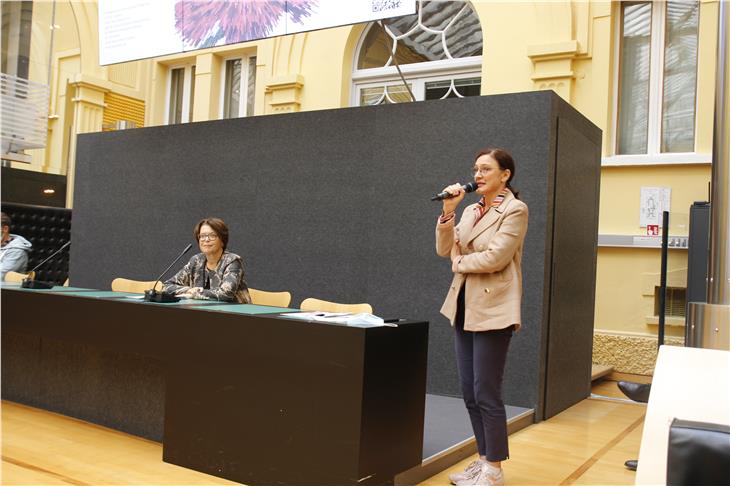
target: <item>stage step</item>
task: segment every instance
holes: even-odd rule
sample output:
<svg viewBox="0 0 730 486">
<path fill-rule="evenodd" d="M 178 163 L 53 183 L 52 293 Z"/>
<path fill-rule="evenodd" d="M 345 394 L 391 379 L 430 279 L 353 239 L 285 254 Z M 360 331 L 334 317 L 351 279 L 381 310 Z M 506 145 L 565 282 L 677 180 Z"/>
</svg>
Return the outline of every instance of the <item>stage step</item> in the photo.
<svg viewBox="0 0 730 486">
<path fill-rule="evenodd" d="M 591 377 L 591 382 L 598 380 L 596 379 L 602 378 L 608 375 L 613 371 L 614 367 L 609 365 L 592 364 Z"/>
<path fill-rule="evenodd" d="M 427 394 L 424 424 L 424 438 L 423 459 L 421 464 L 399 474 L 394 479 L 395 486 L 408 486 L 420 483 L 470 456 L 476 454 L 477 448 L 466 409 L 462 398 Z M 506 405 L 508 435 L 534 424 L 534 409 Z"/>
</svg>

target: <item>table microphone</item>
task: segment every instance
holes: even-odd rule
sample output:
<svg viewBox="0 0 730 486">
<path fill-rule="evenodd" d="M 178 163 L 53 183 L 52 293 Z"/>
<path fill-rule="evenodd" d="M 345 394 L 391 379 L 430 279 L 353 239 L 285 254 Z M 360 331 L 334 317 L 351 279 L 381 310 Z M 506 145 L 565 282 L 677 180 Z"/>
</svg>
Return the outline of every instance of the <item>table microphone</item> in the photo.
<svg viewBox="0 0 730 486">
<path fill-rule="evenodd" d="M 22 288 L 39 289 L 49 289 L 53 288 L 56 284 L 54 282 L 38 281 L 27 277 L 22 280 L 21 286 Z M 30 274 L 34 272 L 44 264 L 55 256 L 70 245 L 71 241 L 68 241 L 57 250 L 41 262 L 34 267 L 28 274 Z"/>
<path fill-rule="evenodd" d="M 178 302 L 180 298 L 168 293 L 160 292 L 156 291 L 156 284 L 160 282 L 165 273 L 175 264 L 192 248 L 192 244 L 189 244 L 175 260 L 162 272 L 153 285 L 152 289 L 146 290 L 144 294 L 144 300 L 149 302 L 166 303 Z"/>
<path fill-rule="evenodd" d="M 455 196 L 445 191 L 444 191 L 432 197 L 431 196 L 431 201 L 439 201 L 451 198 Z M 468 183 L 461 186 L 465 193 L 469 193 L 475 191 L 478 187 L 477 183 L 473 182 Z"/>
</svg>

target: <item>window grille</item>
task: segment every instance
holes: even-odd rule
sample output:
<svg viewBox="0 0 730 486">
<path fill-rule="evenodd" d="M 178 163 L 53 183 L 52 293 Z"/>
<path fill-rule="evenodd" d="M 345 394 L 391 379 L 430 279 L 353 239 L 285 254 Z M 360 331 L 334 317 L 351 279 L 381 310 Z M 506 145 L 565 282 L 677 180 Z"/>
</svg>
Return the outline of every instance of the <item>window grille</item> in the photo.
<svg viewBox="0 0 730 486">
<path fill-rule="evenodd" d="M 418 0 L 416 14 L 386 20 L 372 24 L 365 33 L 358 50 L 353 74 L 354 90 L 352 103 L 356 105 L 384 104 L 411 101 L 410 95 L 396 71 L 394 59 L 401 68 L 411 91 L 417 100 L 456 98 L 479 95 L 481 91 L 481 72 L 482 34 L 480 22 L 470 3 L 465 1 L 434 1 Z"/>
<path fill-rule="evenodd" d="M 666 291 L 665 306 L 665 317 L 686 317 L 686 288 L 672 287 L 667 287 Z M 654 315 L 658 316 L 660 308 L 660 295 L 661 287 L 655 285 L 654 310 Z"/>
</svg>

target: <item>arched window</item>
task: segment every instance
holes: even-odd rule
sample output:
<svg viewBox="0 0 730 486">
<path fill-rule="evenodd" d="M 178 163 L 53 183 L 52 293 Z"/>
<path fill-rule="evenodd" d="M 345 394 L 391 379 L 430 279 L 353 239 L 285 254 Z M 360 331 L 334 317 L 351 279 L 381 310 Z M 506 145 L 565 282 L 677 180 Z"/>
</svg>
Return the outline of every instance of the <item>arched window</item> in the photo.
<svg viewBox="0 0 730 486">
<path fill-rule="evenodd" d="M 410 101 L 410 96 L 394 65 L 398 64 L 416 100 L 427 100 L 480 95 L 481 90 L 482 34 L 479 19 L 468 1 L 437 1 L 419 0 L 416 14 L 387 20 L 371 24 L 362 36 L 357 50 L 353 81 L 353 92 L 352 105 L 359 106 Z"/>
</svg>

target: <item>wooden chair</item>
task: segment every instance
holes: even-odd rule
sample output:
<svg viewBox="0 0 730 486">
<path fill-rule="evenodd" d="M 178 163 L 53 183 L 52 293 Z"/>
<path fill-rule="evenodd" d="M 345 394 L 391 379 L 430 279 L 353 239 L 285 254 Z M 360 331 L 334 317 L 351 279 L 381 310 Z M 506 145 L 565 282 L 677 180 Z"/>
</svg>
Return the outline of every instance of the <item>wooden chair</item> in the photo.
<svg viewBox="0 0 730 486">
<path fill-rule="evenodd" d="M 158 291 L 163 289 L 163 283 L 159 280 L 156 284 L 155 281 L 141 281 L 122 278 L 115 278 L 110 285 L 113 291 L 121 292 L 140 293 L 144 293 L 145 290 L 151 289 L 154 284 L 156 289 Z"/>
<path fill-rule="evenodd" d="M 8 271 L 5 275 L 4 281 L 9 282 L 20 283 L 26 278 L 33 280 L 35 276 L 35 272 L 30 272 L 26 274 L 12 271 Z"/>
<path fill-rule="evenodd" d="M 373 310 L 371 305 L 366 303 L 354 304 L 346 304 L 338 303 L 312 298 L 305 298 L 300 305 L 300 310 L 313 311 L 336 312 L 365 313 L 373 314 Z"/>
<path fill-rule="evenodd" d="M 249 288 L 249 292 L 253 304 L 259 305 L 279 307 L 288 307 L 291 301 L 291 293 L 286 291 L 278 292 L 272 292 Z"/>
</svg>

